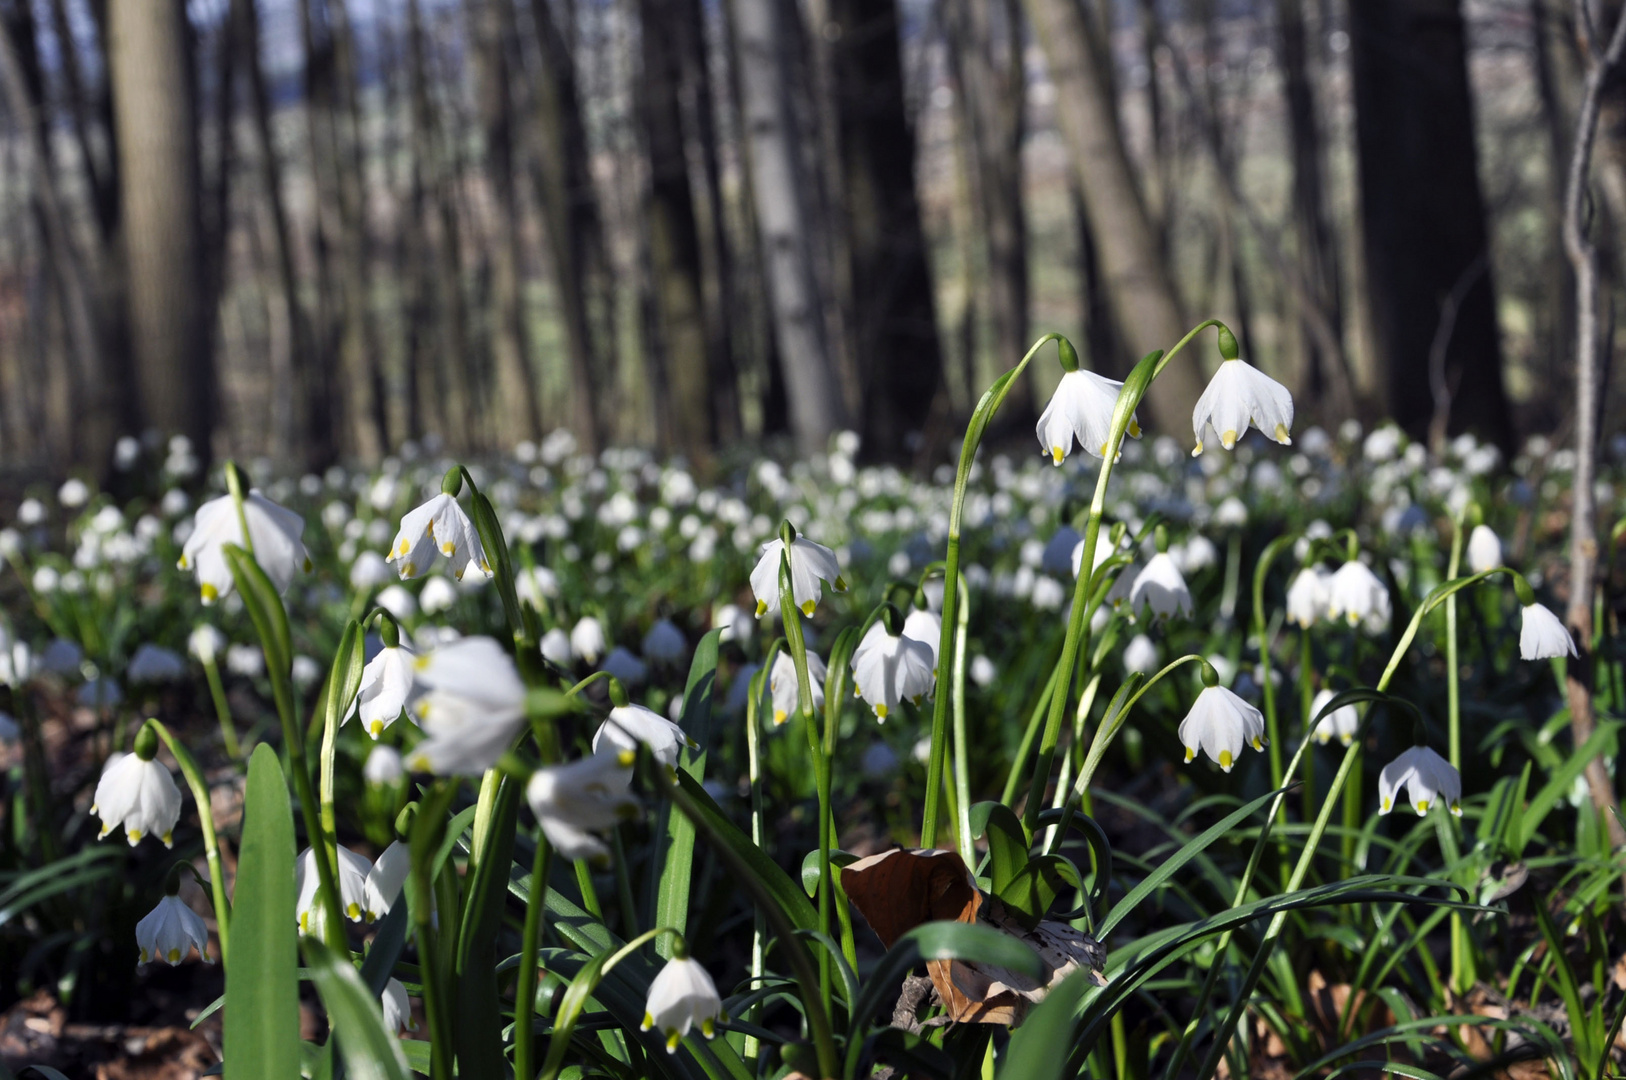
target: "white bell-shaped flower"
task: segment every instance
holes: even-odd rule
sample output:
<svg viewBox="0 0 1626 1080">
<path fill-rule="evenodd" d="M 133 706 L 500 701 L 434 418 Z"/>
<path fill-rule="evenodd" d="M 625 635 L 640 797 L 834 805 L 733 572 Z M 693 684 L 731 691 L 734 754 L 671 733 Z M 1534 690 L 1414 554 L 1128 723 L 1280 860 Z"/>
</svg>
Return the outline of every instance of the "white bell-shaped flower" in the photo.
<svg viewBox="0 0 1626 1080">
<path fill-rule="evenodd" d="M 417 1031 L 417 1026 L 412 1017 L 410 1002 L 405 987 L 398 979 L 390 978 L 380 998 L 384 1027 L 392 1035 L 399 1033 L 403 1028 L 409 1031 Z"/>
<path fill-rule="evenodd" d="M 1391 607 L 1388 589 L 1372 570 L 1359 560 L 1349 560 L 1333 573 L 1328 583 L 1327 614 L 1330 619 L 1343 619 L 1352 627 L 1363 624 L 1370 631 L 1380 630 L 1389 623 Z"/>
<path fill-rule="evenodd" d="M 636 752 L 640 744 L 648 746 L 655 760 L 667 768 L 675 768 L 683 747 L 697 748 L 678 724 L 643 706 L 631 704 L 612 709 L 595 734 L 592 747 L 595 754 L 625 751 Z"/>
<path fill-rule="evenodd" d="M 1198 456 L 1204 448 L 1204 430 L 1211 427 L 1226 450 L 1233 449 L 1250 424 L 1282 445 L 1290 445 L 1294 406 L 1291 395 L 1286 388 L 1243 360 L 1223 360 L 1195 407 L 1192 419 L 1196 444 L 1191 456 Z"/>
<path fill-rule="evenodd" d="M 615 646 L 604 659 L 601 670 L 614 677 L 627 686 L 637 686 L 645 682 L 648 675 L 648 665 L 629 650 L 621 646 Z"/>
<path fill-rule="evenodd" d="M 634 752 L 626 750 L 592 755 L 570 763 L 538 769 L 527 784 L 526 797 L 549 843 L 564 859 L 601 861 L 608 857 L 608 848 L 595 834 L 635 814 L 637 804 L 629 790 Z"/>
<path fill-rule="evenodd" d="M 852 662 L 855 692 L 869 704 L 878 720 L 884 721 L 903 699 L 917 703 L 933 689 L 931 649 L 923 643 L 901 635 L 893 636 L 887 632 L 884 622 L 876 621 L 854 651 Z"/>
<path fill-rule="evenodd" d="M 217 628 L 210 624 L 204 623 L 195 627 L 188 639 L 188 651 L 204 664 L 214 663 L 227 646 L 227 639 Z"/>
<path fill-rule="evenodd" d="M 932 653 L 933 673 L 935 678 L 942 627 L 941 616 L 937 613 L 929 610 L 911 608 L 904 621 L 902 632 L 902 636 L 919 642 L 928 646 Z"/>
<path fill-rule="evenodd" d="M 148 642 L 140 645 L 132 657 L 126 671 L 127 678 L 133 684 L 152 684 L 178 681 L 187 675 L 186 663 L 179 654 L 167 648 Z"/>
<path fill-rule="evenodd" d="M 407 759 L 410 769 L 445 775 L 479 774 L 495 764 L 524 723 L 525 687 L 511 657 L 494 639 L 480 635 L 453 640 L 415 659 L 414 684 L 421 689 L 409 708 L 429 737 L 413 748 Z"/>
<path fill-rule="evenodd" d="M 670 619 L 662 618 L 655 622 L 643 639 L 641 649 L 643 656 L 653 663 L 675 665 L 682 661 L 686 656 L 688 649 L 687 640 L 682 632 Z"/>
<path fill-rule="evenodd" d="M 1288 622 L 1307 629 L 1327 616 L 1332 574 L 1319 565 L 1302 568 L 1294 577 L 1289 586 L 1286 597 L 1286 617 Z"/>
<path fill-rule="evenodd" d="M 1359 728 L 1359 712 L 1353 704 L 1346 704 L 1322 717 L 1317 723 L 1313 733 L 1314 738 L 1323 745 L 1327 744 L 1335 736 L 1347 747 L 1352 741 Z M 1313 700 L 1310 711 L 1310 718 L 1317 716 L 1336 694 L 1329 688 L 1323 688 Z"/>
<path fill-rule="evenodd" d="M 427 572 L 437 552 L 450 560 L 456 577 L 460 582 L 470 565 L 489 578 L 492 572 L 474 524 L 453 496 L 440 492 L 402 518 L 387 561 L 394 564 L 402 580 L 414 578 Z"/>
<path fill-rule="evenodd" d="M 404 645 L 382 647 L 375 657 L 365 665 L 357 695 L 343 722 L 354 716 L 359 718 L 364 729 L 375 740 L 400 716 L 413 690 L 416 656 Z"/>
<path fill-rule="evenodd" d="M 589 665 L 596 664 L 608 647 L 605 631 L 599 620 L 592 616 L 584 616 L 575 625 L 570 633 L 570 645 L 574 654 Z"/>
<path fill-rule="evenodd" d="M 1502 544 L 1498 536 L 1489 526 L 1481 524 L 1475 526 L 1470 534 L 1466 550 L 1467 560 L 1470 571 L 1476 575 L 1503 566 Z"/>
<path fill-rule="evenodd" d="M 375 551 L 367 550 L 358 554 L 351 566 L 349 576 L 351 587 L 359 592 L 366 592 L 389 583 L 395 576 L 384 557 Z"/>
<path fill-rule="evenodd" d="M 91 813 L 101 818 L 103 824 L 98 839 L 117 829 L 123 832 L 132 847 L 147 835 L 158 836 L 167 848 L 172 846 L 172 834 L 180 813 L 182 797 L 168 769 L 157 761 L 129 753 L 110 756 L 96 787 Z"/>
<path fill-rule="evenodd" d="M 1223 685 L 1204 688 L 1179 726 L 1178 735 L 1186 751 L 1185 762 L 1193 761 L 1199 751 L 1205 753 L 1228 773 L 1237 761 L 1244 746 L 1251 746 L 1256 750 L 1262 750 L 1266 744 L 1264 719 L 1260 711 Z"/>
<path fill-rule="evenodd" d="M 386 914 L 399 897 L 411 867 L 410 850 L 407 844 L 397 840 L 389 845 L 368 870 L 364 884 L 365 899 L 364 912 L 366 921 L 370 923 Z"/>
<path fill-rule="evenodd" d="M 794 659 L 788 652 L 780 652 L 776 657 L 769 676 L 769 687 L 772 699 L 773 718 L 775 725 L 785 723 L 789 716 L 800 711 L 800 687 Z M 824 685 L 827 675 L 826 662 L 810 650 L 806 656 L 812 700 L 811 707 L 815 712 L 824 706 Z"/>
<path fill-rule="evenodd" d="M 557 574 L 549 568 L 540 566 L 520 569 L 516 574 L 515 586 L 518 599 L 528 604 L 537 612 L 545 612 L 547 608 L 547 601 L 559 597 L 559 587 Z"/>
<path fill-rule="evenodd" d="M 296 912 L 300 934 L 319 936 L 322 932 L 322 906 L 318 899 L 320 874 L 314 850 L 306 847 L 298 856 L 295 866 Z M 337 846 L 339 905 L 345 917 L 354 923 L 362 920 L 367 908 L 366 881 L 372 865 L 366 858 L 342 846 Z"/>
<path fill-rule="evenodd" d="M 1395 799 L 1402 787 L 1408 789 L 1410 802 L 1420 816 L 1425 814 L 1436 799 L 1443 799 L 1452 815 L 1461 816 L 1461 773 L 1435 751 L 1425 746 L 1414 746 L 1399 755 L 1381 770 L 1379 778 L 1380 814 L 1388 814 L 1393 808 Z"/>
<path fill-rule="evenodd" d="M 559 668 L 567 669 L 571 667 L 574 661 L 574 654 L 568 633 L 560 627 L 553 627 L 544 633 L 540 643 L 540 652 L 544 659 Z"/>
<path fill-rule="evenodd" d="M 1125 670 L 1130 673 L 1150 674 L 1157 669 L 1159 657 L 1156 645 L 1144 634 L 1136 634 L 1124 649 L 1123 660 Z"/>
<path fill-rule="evenodd" d="M 1091 456 L 1103 459 L 1110 434 L 1113 413 L 1123 384 L 1087 370 L 1079 369 L 1064 373 L 1037 424 L 1036 433 L 1042 449 L 1058 467 L 1071 451 L 1074 440 Z M 1140 438 L 1141 431 L 1136 418 L 1132 417 L 1128 429 L 1130 437 Z"/>
<path fill-rule="evenodd" d="M 1192 599 L 1183 575 L 1172 556 L 1166 552 L 1160 552 L 1152 557 L 1136 576 L 1130 591 L 1129 604 L 1133 613 L 1149 607 L 1154 618 L 1167 618 L 1177 614 L 1189 617 L 1192 612 Z"/>
<path fill-rule="evenodd" d="M 828 582 L 836 592 L 845 591 L 847 587 L 835 555 L 831 549 L 798 535 L 793 541 L 789 553 L 790 574 L 793 602 L 806 616 L 812 616 L 822 593 L 820 582 Z M 781 556 L 785 549 L 783 541 L 777 538 L 765 545 L 758 561 L 750 576 L 750 584 L 757 601 L 756 613 L 759 618 L 771 609 L 777 609 L 780 597 L 779 580 Z"/>
<path fill-rule="evenodd" d="M 707 1040 L 715 1036 L 715 1021 L 724 1016 L 721 998 L 710 975 L 699 962 L 687 957 L 675 957 L 669 960 L 651 983 L 641 1030 L 657 1029 L 664 1037 L 668 1053 L 674 1053 L 680 1041 L 697 1025 Z"/>
<path fill-rule="evenodd" d="M 450 580 L 438 574 L 428 578 L 419 593 L 418 602 L 424 615 L 436 615 L 449 609 L 457 602 L 458 596 L 457 586 Z"/>
<path fill-rule="evenodd" d="M 1520 655 L 1523 660 L 1536 660 L 1578 655 L 1573 637 L 1558 616 L 1540 602 L 1523 606 L 1520 637 Z"/>
<path fill-rule="evenodd" d="M 372 785 L 392 785 L 400 781 L 404 774 L 404 766 L 399 752 L 393 747 L 386 744 L 378 744 L 373 746 L 364 763 L 363 774 L 365 781 Z"/>
<path fill-rule="evenodd" d="M 135 938 L 140 954 L 140 963 L 145 964 L 161 959 L 173 966 L 183 960 L 194 947 L 205 962 L 212 962 L 208 952 L 209 938 L 206 922 L 176 895 L 165 895 L 154 909 L 135 925 Z"/>
<path fill-rule="evenodd" d="M 193 528 L 185 543 L 177 567 L 184 571 L 195 571 L 203 604 L 210 605 L 232 592 L 234 582 L 222 547 L 228 543 L 245 547 L 242 525 L 233 498 L 228 494 L 206 502 L 196 512 Z M 312 565 L 302 539 L 304 518 L 264 497 L 257 489 L 252 489 L 243 499 L 243 516 L 247 521 L 255 559 L 279 593 L 285 593 L 295 574 L 302 569 L 308 571 Z"/>
</svg>

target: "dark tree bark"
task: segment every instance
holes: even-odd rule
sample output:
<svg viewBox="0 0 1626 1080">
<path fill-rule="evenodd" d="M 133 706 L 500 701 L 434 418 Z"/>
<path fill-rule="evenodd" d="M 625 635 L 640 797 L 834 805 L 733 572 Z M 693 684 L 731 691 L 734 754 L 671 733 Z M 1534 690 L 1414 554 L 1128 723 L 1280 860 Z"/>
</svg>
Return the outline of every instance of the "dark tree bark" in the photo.
<svg viewBox="0 0 1626 1080">
<path fill-rule="evenodd" d="M 1385 373 L 1389 413 L 1417 438 L 1427 434 L 1441 387 L 1449 394 L 1449 432 L 1472 431 L 1510 451 L 1514 434 L 1503 385 L 1484 205 L 1479 184 L 1463 20 L 1457 0 L 1364 0 L 1349 7 L 1367 292 L 1375 341 Z M 1455 321 L 1431 390 L 1430 354 L 1441 325 L 1442 307 L 1470 277 L 1455 311 Z"/>
<path fill-rule="evenodd" d="M 838 111 L 850 249 L 855 345 L 862 378 L 863 434 L 867 454 L 894 458 L 914 451 L 907 438 L 924 430 L 934 400 L 944 383 L 931 277 L 914 181 L 915 136 L 905 112 L 897 7 L 894 3 L 835 0 L 830 4 L 833 81 Z"/>
</svg>

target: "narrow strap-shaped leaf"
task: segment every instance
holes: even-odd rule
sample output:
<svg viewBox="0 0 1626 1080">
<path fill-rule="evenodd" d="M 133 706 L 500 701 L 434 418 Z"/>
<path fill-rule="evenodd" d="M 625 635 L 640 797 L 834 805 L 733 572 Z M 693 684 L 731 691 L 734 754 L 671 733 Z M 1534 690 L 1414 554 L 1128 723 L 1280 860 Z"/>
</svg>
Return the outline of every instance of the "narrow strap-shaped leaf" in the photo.
<svg viewBox="0 0 1626 1080">
<path fill-rule="evenodd" d="M 1013 1035 L 1007 1053 L 1007 1063 L 999 1074 L 1000 1080 L 1062 1080 L 1068 1057 L 1057 1049 L 1071 1045 L 1078 1006 L 1084 992 L 1092 985 L 1090 972 L 1081 970 L 1072 974 L 1051 990 Z"/>
<path fill-rule="evenodd" d="M 659 871 L 654 925 L 670 927 L 687 933 L 696 827 L 685 815 L 667 813 L 665 843 L 657 842 L 654 856 L 658 861 Z M 703 781 L 711 726 L 711 711 L 721 630 L 717 627 L 703 636 L 693 656 L 684 692 L 681 727 L 702 748 L 696 751 L 685 750 L 680 768 L 696 780 Z M 656 952 L 667 959 L 672 955 L 673 942 L 669 935 L 664 935 L 656 941 Z"/>
<path fill-rule="evenodd" d="M 360 970 L 362 981 L 376 997 L 383 993 L 404 947 L 408 926 L 408 905 L 404 891 L 395 900 L 379 924 L 371 945 Z"/>
<path fill-rule="evenodd" d="M 774 896 L 788 917 L 801 929 L 817 929 L 818 923 L 816 911 L 801 889 L 782 868 L 753 843 L 722 811 L 697 780 L 680 770 L 677 777 L 678 784 L 695 803 L 697 810 L 715 830 L 720 839 L 725 842 L 745 861 L 750 865 L 760 881 Z"/>
<path fill-rule="evenodd" d="M 519 782 L 504 776 L 499 786 L 492 809 L 492 830 L 477 865 L 473 869 L 458 942 L 455 971 L 455 1029 L 460 1076 L 503 1077 L 506 1068 L 502 1051 L 501 1012 L 495 969 L 495 947 L 501 924 L 507 884 L 512 875 L 514 841 L 519 799 Z"/>
<path fill-rule="evenodd" d="M 385 1029 L 379 997 L 372 993 L 347 957 L 341 957 L 312 936 L 302 942 L 308 971 L 325 1008 L 347 1075 L 357 1080 L 409 1080 L 408 1065 L 398 1039 Z"/>
<path fill-rule="evenodd" d="M 236 545 L 227 544 L 222 547 L 230 572 L 261 638 L 266 654 L 267 669 L 273 678 L 287 678 L 291 668 L 292 651 L 290 630 L 285 609 L 278 591 L 253 556 Z"/>
</svg>

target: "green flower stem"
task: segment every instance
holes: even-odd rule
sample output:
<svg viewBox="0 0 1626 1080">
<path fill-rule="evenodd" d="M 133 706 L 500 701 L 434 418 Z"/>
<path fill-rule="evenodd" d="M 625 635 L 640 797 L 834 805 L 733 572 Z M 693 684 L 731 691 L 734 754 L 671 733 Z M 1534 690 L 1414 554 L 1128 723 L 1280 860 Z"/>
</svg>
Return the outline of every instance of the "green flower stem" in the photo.
<svg viewBox="0 0 1626 1080">
<path fill-rule="evenodd" d="M 233 460 L 228 460 L 224 467 L 224 477 L 232 499 L 241 530 L 243 548 L 253 557 L 256 552 L 246 516 L 245 502 L 248 492 L 243 490 L 242 481 L 244 477 Z"/>
<path fill-rule="evenodd" d="M 236 761 L 242 756 L 234 722 L 216 661 L 211 657 L 203 663 L 213 703 L 220 726 L 223 746 L 228 757 Z"/>
<path fill-rule="evenodd" d="M 552 854 L 551 846 L 539 830 L 530 879 L 515 1003 L 515 1073 L 517 1080 L 529 1080 L 535 1073 L 535 1043 L 534 1020 L 536 991 L 538 982 L 539 952 L 546 912 L 546 898 Z"/>
<path fill-rule="evenodd" d="M 1271 566 L 1282 550 L 1296 541 L 1296 535 L 1288 534 L 1277 538 L 1269 543 L 1261 554 L 1254 571 L 1252 586 L 1252 621 L 1263 674 L 1261 692 L 1270 746 L 1272 788 L 1282 787 L 1283 777 L 1279 725 L 1274 689 L 1271 677 L 1273 667 L 1270 635 L 1268 631 L 1264 598 L 1264 585 Z"/>
<path fill-rule="evenodd" d="M 598 921 L 604 921 L 601 904 L 591 876 L 591 868 L 585 860 L 577 858 L 574 862 L 574 869 L 583 902 L 583 908 Z"/>
<path fill-rule="evenodd" d="M 434 783 L 424 796 L 412 825 L 409 844 L 411 861 L 408 896 L 418 954 L 420 959 L 422 992 L 431 1044 L 431 1080 L 453 1080 L 453 1050 L 452 1009 L 445 979 L 447 965 L 434 923 L 436 904 L 432 863 L 445 825 L 445 815 L 456 789 L 455 782 L 441 780 Z M 449 908 L 441 914 L 455 925 L 455 911 Z"/>
<path fill-rule="evenodd" d="M 213 819 L 209 788 L 197 763 L 185 745 L 177 741 L 163 723 L 150 718 L 147 723 L 162 740 L 175 758 L 196 803 L 209 873 L 211 897 L 216 917 L 222 962 L 228 964 L 230 907 L 225 891 L 225 882 L 219 842 Z"/>
<path fill-rule="evenodd" d="M 1032 359 L 1044 345 L 1053 340 L 1064 341 L 1060 334 L 1048 333 L 1039 338 L 1017 364 L 997 380 L 982 397 L 972 415 L 961 450 L 952 497 L 945 560 L 945 582 L 958 581 L 960 574 L 960 542 L 965 498 L 971 470 L 986 427 Z M 951 688 L 949 671 L 940 665 L 934 699 L 926 792 L 922 823 L 921 845 L 929 849 L 935 847 L 948 731 Z M 958 589 L 945 588 L 938 656 L 952 655 L 954 635 L 958 626 Z"/>
<path fill-rule="evenodd" d="M 751 810 L 751 841 L 765 853 L 767 835 L 761 773 L 760 723 L 761 705 L 776 656 L 782 645 L 782 639 L 776 639 L 767 650 L 762 668 L 752 676 L 746 711 L 746 741 Z M 750 959 L 750 985 L 754 988 L 760 985 L 765 972 L 765 949 L 766 927 L 761 908 L 753 911 L 753 932 Z M 760 1054 L 760 1043 L 755 1035 L 746 1035 L 742 1056 L 748 1069 L 752 1071 Z M 760 1006 L 753 1005 L 744 1019 L 755 1025 L 760 1015 Z"/>
<path fill-rule="evenodd" d="M 1155 378 L 1180 351 L 1206 327 L 1224 327 L 1219 320 L 1205 320 L 1189 332 L 1168 352 L 1153 352 L 1144 357 L 1125 380 L 1114 410 L 1111 427 L 1089 511 L 1079 574 L 1075 586 L 1072 609 L 1056 670 L 1060 673 L 1049 703 L 1049 712 L 1032 775 L 1023 817 L 1025 827 L 1031 836 L 1042 806 L 1043 794 L 1050 775 L 1063 717 L 1071 694 L 1077 658 L 1088 622 L 1091 573 L 1105 507 L 1106 492 L 1116 459 L 1134 413 Z"/>
<path fill-rule="evenodd" d="M 960 573 L 955 584 L 960 595 L 957 606 L 953 656 L 953 700 L 954 784 L 958 850 L 967 867 L 975 864 L 970 818 L 971 795 L 969 786 L 970 756 L 967 740 L 967 723 L 965 703 L 966 653 L 970 607 L 969 590 L 964 575 Z"/>
<path fill-rule="evenodd" d="M 1081 695 L 1079 705 L 1075 711 L 1074 732 L 1074 746 L 1081 749 L 1083 731 L 1101 684 L 1101 672 L 1094 672 Z M 1073 769 L 1079 753 L 1075 750 L 1074 754 L 1064 754 L 1052 804 L 1053 808 L 1067 808 Z M 1045 844 L 1047 853 L 1053 851 L 1063 837 L 1059 823 L 1047 829 Z M 1063 818 L 1070 819 L 1070 811 L 1064 809 Z M 1081 759 L 1077 765 L 1083 766 Z"/>
<path fill-rule="evenodd" d="M 1449 762 L 1455 769 L 1461 770 L 1459 656 L 1457 597 L 1453 594 L 1445 600 Z M 1467 938 L 1467 927 L 1461 912 L 1453 910 L 1450 915 L 1451 967 L 1450 986 L 1455 993 L 1462 994 L 1474 983 L 1473 962 Z M 1459 571 L 1464 539 L 1462 514 L 1452 517 L 1453 538 L 1447 571 L 1447 580 L 1455 579 Z"/>
<path fill-rule="evenodd" d="M 1001 796 L 1000 802 L 1008 806 L 1012 804 L 1021 775 L 1023 766 L 1040 729 L 1040 725 L 1047 713 L 1048 705 L 1060 673 L 1058 668 L 1052 670 L 1047 683 L 1035 702 L 1017 752 L 1012 761 Z"/>
<path fill-rule="evenodd" d="M 792 974 L 799 986 L 807 1023 L 813 1042 L 821 1080 L 833 1080 L 842 1074 L 828 1009 L 820 992 L 818 971 L 794 925 L 778 904 L 771 893 L 756 877 L 747 862 L 737 854 L 725 839 L 715 833 L 710 822 L 688 794 L 658 767 L 647 771 L 658 787 L 680 811 L 689 817 L 699 833 L 704 835 L 716 855 L 727 865 L 735 880 L 751 894 L 758 910 L 763 912 L 779 940 L 781 949 L 792 969 Z"/>
<path fill-rule="evenodd" d="M 1314 698 L 1312 642 L 1309 627 L 1302 627 L 1300 633 L 1300 648 L 1298 653 L 1300 713 L 1306 723 L 1310 718 Z M 1312 756 L 1304 756 L 1302 818 L 1308 821 L 1313 815 L 1316 804 L 1314 792 L 1315 782 L 1314 761 Z M 1307 730 L 1306 739 L 1314 733 Z"/>
</svg>

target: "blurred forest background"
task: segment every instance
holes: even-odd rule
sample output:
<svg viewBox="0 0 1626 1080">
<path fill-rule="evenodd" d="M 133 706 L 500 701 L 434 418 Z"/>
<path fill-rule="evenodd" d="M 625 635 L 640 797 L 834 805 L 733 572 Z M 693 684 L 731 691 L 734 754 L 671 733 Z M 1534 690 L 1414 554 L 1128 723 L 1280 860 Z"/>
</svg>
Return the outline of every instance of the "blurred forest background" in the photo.
<svg viewBox="0 0 1626 1080">
<path fill-rule="evenodd" d="M 861 430 L 870 456 L 908 462 L 941 456 L 986 385 L 1046 329 L 1068 333 L 1092 368 L 1113 375 L 1209 315 L 1227 320 L 1254 362 L 1290 386 L 1307 425 L 1390 416 L 1433 442 L 1467 429 L 1508 448 L 1521 433 L 1567 431 L 1574 392 L 1574 290 L 1560 237 L 1563 184 L 1590 38 L 1565 0 L 38 0 L 0 0 L 0 456 L 6 470 L 105 469 L 120 434 L 185 432 L 205 452 L 271 456 L 292 468 L 377 459 L 414 439 L 477 454 L 568 427 L 586 447 L 645 443 L 703 462 L 730 445 L 782 438 L 807 453 L 842 426 Z M 1602 254 L 1606 313 L 1626 283 L 1626 78 L 1605 89 L 1588 224 Z M 1156 425 L 1183 438 L 1213 350 L 1199 350 L 1149 399 Z M 1008 407 L 1007 437 L 1024 439 L 1059 372 L 1047 359 Z"/>
</svg>

